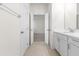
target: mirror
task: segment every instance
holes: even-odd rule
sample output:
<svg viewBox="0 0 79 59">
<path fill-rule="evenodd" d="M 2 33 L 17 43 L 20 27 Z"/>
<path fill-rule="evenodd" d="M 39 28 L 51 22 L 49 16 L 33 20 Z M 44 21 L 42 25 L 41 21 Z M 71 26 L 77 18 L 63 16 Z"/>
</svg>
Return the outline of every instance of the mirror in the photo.
<svg viewBox="0 0 79 59">
<path fill-rule="evenodd" d="M 64 8 L 64 21 L 65 29 L 68 30 L 69 30 L 69 28 L 73 29 L 73 30 L 77 29 L 77 25 L 75 24 L 77 24 L 76 20 L 77 22 L 77 15 L 76 17 L 77 13 L 77 9 L 76 6 L 77 8 L 77 3 L 65 3 Z M 78 27 L 79 29 L 79 26 Z"/>
</svg>

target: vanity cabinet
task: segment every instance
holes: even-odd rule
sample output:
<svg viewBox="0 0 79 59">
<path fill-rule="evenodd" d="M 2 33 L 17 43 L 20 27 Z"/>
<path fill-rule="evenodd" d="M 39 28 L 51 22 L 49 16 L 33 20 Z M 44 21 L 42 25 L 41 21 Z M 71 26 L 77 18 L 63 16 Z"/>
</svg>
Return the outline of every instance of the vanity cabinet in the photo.
<svg viewBox="0 0 79 59">
<path fill-rule="evenodd" d="M 69 43 L 68 47 L 69 45 L 68 54 L 70 56 L 79 56 L 79 41 L 76 41 L 79 40 L 79 39 L 75 38 L 71 38 L 70 36 L 68 43 Z M 77 40 L 75 40 L 75 39 L 76 39 Z"/>
<path fill-rule="evenodd" d="M 59 55 L 63 55 L 63 56 L 67 55 L 67 37 L 63 35 L 58 33 L 54 33 L 54 38 L 55 36 L 54 40 L 55 39 L 54 41 L 56 50 L 61 54 Z"/>
<path fill-rule="evenodd" d="M 69 35 L 56 32 L 54 32 L 54 39 L 55 49 L 58 51 L 61 56 L 79 56 L 79 38 L 74 37 Z"/>
<path fill-rule="evenodd" d="M 60 47 L 59 49 L 61 50 L 59 51 L 62 56 L 68 55 L 67 54 L 67 37 L 63 35 L 60 35 L 59 39 L 60 39 L 59 43 Z"/>
<path fill-rule="evenodd" d="M 54 42 L 55 48 L 57 51 L 61 51 L 59 49 L 59 37 L 57 33 L 54 33 Z"/>
</svg>

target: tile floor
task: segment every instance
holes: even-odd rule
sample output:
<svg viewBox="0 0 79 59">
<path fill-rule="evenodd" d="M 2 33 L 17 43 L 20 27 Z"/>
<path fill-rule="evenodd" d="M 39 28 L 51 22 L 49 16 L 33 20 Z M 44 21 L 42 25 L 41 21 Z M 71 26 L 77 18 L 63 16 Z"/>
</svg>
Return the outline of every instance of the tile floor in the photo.
<svg viewBox="0 0 79 59">
<path fill-rule="evenodd" d="M 25 52 L 24 56 L 59 56 L 58 52 L 55 50 L 50 49 L 44 42 L 34 42 Z"/>
</svg>

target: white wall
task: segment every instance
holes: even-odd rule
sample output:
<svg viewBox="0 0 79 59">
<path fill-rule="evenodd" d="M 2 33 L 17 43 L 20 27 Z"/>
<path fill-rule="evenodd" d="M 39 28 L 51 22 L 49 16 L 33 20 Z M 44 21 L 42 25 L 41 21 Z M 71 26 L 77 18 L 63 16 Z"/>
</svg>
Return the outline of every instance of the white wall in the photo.
<svg viewBox="0 0 79 59">
<path fill-rule="evenodd" d="M 52 26 L 53 24 L 52 29 L 64 29 L 64 3 L 56 3 L 52 4 Z"/>
<path fill-rule="evenodd" d="M 40 13 L 44 14 L 48 12 L 48 4 L 46 2 L 45 4 L 41 3 L 33 3 L 29 5 L 31 6 L 30 9 L 31 13 L 40 14 Z"/>
<path fill-rule="evenodd" d="M 16 18 L 18 17 L 12 15 L 8 13 L 3 10 L 0 9 L 0 55 L 4 56 L 5 54 L 5 56 L 9 55 L 7 56 L 14 55 L 12 56 L 16 55 L 20 55 L 20 35 L 19 37 L 20 32 L 19 19 L 20 18 Z M 18 7 L 16 6 L 15 6 L 16 9 Z M 13 6 L 9 5 L 10 6 L 12 7 Z M 13 7 L 13 8 L 14 8 L 14 7 Z"/>
<path fill-rule="evenodd" d="M 34 15 L 34 33 L 44 33 L 45 31 L 45 16 L 43 15 Z"/>
<path fill-rule="evenodd" d="M 79 3 L 77 3 L 77 14 L 79 14 Z"/>
<path fill-rule="evenodd" d="M 77 3 L 77 29 L 79 29 L 79 3 Z"/>
<path fill-rule="evenodd" d="M 51 48 L 54 48 L 54 44 L 53 33 L 54 30 L 60 30 L 64 29 L 64 4 L 62 3 L 53 3 L 52 6 L 52 35 L 51 33 L 52 37 L 51 40 L 52 38 L 51 42 L 51 46 L 52 44 Z"/>
</svg>

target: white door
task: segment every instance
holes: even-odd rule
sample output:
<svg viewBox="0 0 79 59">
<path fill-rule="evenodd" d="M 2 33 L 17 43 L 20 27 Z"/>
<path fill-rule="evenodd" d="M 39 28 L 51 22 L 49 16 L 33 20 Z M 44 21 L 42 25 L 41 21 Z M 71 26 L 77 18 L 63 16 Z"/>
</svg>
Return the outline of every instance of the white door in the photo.
<svg viewBox="0 0 79 59">
<path fill-rule="evenodd" d="M 31 16 L 31 30 L 30 28 L 31 34 L 31 45 L 33 43 L 34 39 L 34 19 L 33 21 L 34 18 L 32 13 Z"/>
<path fill-rule="evenodd" d="M 22 28 L 21 31 L 21 39 L 20 37 L 21 41 L 21 54 L 22 56 L 25 52 L 26 48 L 30 47 L 29 46 L 29 28 L 28 27 L 26 28 Z"/>
<path fill-rule="evenodd" d="M 23 4 L 20 7 L 21 9 L 20 9 L 21 10 L 20 13 L 21 13 L 22 17 L 20 18 L 20 45 L 22 45 L 20 46 L 21 47 L 21 55 L 24 55 L 26 48 L 28 48 L 29 47 L 29 8 L 28 7 L 30 5 L 26 4 L 26 8 L 25 8 L 25 5 Z M 27 8 L 27 9 L 26 9 Z"/>
<path fill-rule="evenodd" d="M 49 13 L 45 14 L 45 43 L 49 44 L 48 43 L 49 35 L 48 36 L 49 32 L 49 21 L 48 14 Z"/>
</svg>

